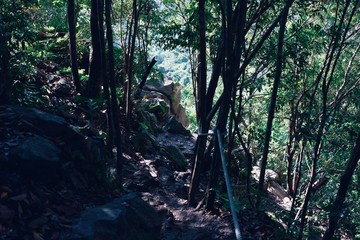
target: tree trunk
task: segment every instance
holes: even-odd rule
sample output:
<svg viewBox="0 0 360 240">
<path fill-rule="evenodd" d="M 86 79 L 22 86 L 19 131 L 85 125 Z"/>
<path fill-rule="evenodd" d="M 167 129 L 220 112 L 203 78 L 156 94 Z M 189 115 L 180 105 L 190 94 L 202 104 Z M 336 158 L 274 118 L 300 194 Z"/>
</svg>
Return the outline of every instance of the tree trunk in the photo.
<svg viewBox="0 0 360 240">
<path fill-rule="evenodd" d="M 330 215 L 328 227 L 322 239 L 325 240 L 330 240 L 332 237 L 335 231 L 338 227 L 338 223 L 341 216 L 342 210 L 347 192 L 352 179 L 353 174 L 358 163 L 360 156 L 360 132 L 359 132 L 353 149 L 349 160 L 348 161 L 345 170 L 342 175 L 340 179 L 340 183 L 338 191 L 334 202 L 330 211 Z"/>
<path fill-rule="evenodd" d="M 91 16 L 90 20 L 91 30 L 91 48 L 89 62 L 89 79 L 87 85 L 86 93 L 85 95 L 91 98 L 96 98 L 100 96 L 101 92 L 102 77 L 102 73 L 103 69 L 101 69 L 102 64 L 101 59 L 101 43 L 100 39 L 99 18 L 99 0 L 91 0 Z"/>
<path fill-rule="evenodd" d="M 294 155 L 296 148 L 296 143 L 294 139 L 295 127 L 295 120 L 296 122 L 295 113 L 294 103 L 292 100 L 290 103 L 290 107 L 291 115 L 289 123 L 289 129 L 287 142 L 286 147 L 286 153 L 285 151 L 286 157 L 287 167 L 286 184 L 287 188 L 287 192 L 292 198 L 294 195 L 292 181 L 291 174 L 292 176 L 293 162 Z M 292 145 L 294 144 L 295 146 Z"/>
<path fill-rule="evenodd" d="M 73 81 L 77 91 L 79 94 L 81 91 L 81 85 L 78 70 L 77 58 L 76 37 L 76 30 L 75 9 L 75 5 L 74 0 L 68 0 L 67 11 L 68 28 L 69 36 L 70 59 L 71 63 L 71 68 Z"/>
<path fill-rule="evenodd" d="M 108 147 L 110 152 L 112 152 L 112 149 L 114 141 L 114 129 L 113 116 L 110 97 L 109 86 L 109 78 L 107 77 L 107 73 L 106 68 L 107 70 L 106 53 L 105 47 L 106 45 L 105 41 L 104 20 L 104 0 L 98 0 L 99 8 L 99 15 L 98 19 L 99 25 L 100 40 L 101 50 L 101 61 L 102 67 L 101 65 L 102 70 L 103 88 L 104 95 L 106 107 L 107 109 L 107 116 L 108 138 L 108 143 L 107 141 Z"/>
<path fill-rule="evenodd" d="M 204 153 L 206 145 L 207 136 L 201 134 L 207 134 L 208 130 L 208 127 L 206 123 L 206 82 L 207 75 L 206 73 L 207 69 L 206 58 L 206 45 L 205 32 L 206 28 L 205 23 L 205 0 L 199 0 L 199 9 L 198 7 L 199 15 L 199 31 L 200 39 L 199 43 L 200 49 L 200 62 L 198 70 L 198 76 L 199 80 L 198 89 L 199 109 L 198 107 L 199 115 L 199 122 L 200 126 L 198 139 L 200 137 L 197 148 L 191 180 L 188 197 L 188 205 L 194 205 L 195 201 L 195 193 L 199 185 L 200 178 L 200 174 L 202 167 L 202 162 L 204 157 Z"/>
<path fill-rule="evenodd" d="M 303 141 L 302 146 L 300 152 L 297 157 L 297 162 L 296 160 L 295 167 L 293 177 L 293 183 L 292 183 L 294 195 L 292 198 L 291 209 L 290 207 L 289 217 L 287 225 L 287 231 L 288 233 L 292 224 L 295 206 L 298 188 L 299 186 L 300 180 L 302 176 L 302 163 L 304 155 L 304 150 L 307 143 L 306 141 Z"/>
<path fill-rule="evenodd" d="M 224 74 L 223 82 L 224 86 L 223 99 L 222 99 L 218 117 L 216 124 L 216 129 L 220 130 L 220 132 L 225 134 L 226 130 L 227 121 L 231 104 L 231 96 L 233 88 L 237 80 L 235 74 L 239 66 L 240 61 L 245 39 L 244 34 L 245 23 L 247 8 L 247 0 L 241 0 L 236 7 L 235 15 L 233 17 L 232 2 L 228 1 L 226 17 L 227 23 L 227 28 L 224 32 L 226 37 L 225 42 L 226 63 L 226 67 L 223 68 Z M 214 190 L 217 185 L 218 177 L 220 170 L 220 158 L 219 145 L 215 144 L 214 156 L 212 160 L 210 175 L 210 180 L 207 189 L 207 194 L 206 209 L 211 210 L 214 208 L 214 203 L 216 195 Z M 237 20 L 233 23 L 233 18 Z"/>
<path fill-rule="evenodd" d="M 154 57 L 151 62 L 147 67 L 145 73 L 142 78 L 138 87 L 138 91 L 136 93 L 136 99 L 139 99 L 144 86 L 145 86 L 147 78 L 149 75 L 151 70 L 157 61 L 156 61 L 155 57 Z"/>
<path fill-rule="evenodd" d="M 10 58 L 10 53 L 7 45 L 7 41 L 3 33 L 0 32 L 0 80 L 1 78 L 0 85 L 0 104 L 9 104 L 10 99 L 11 88 L 12 82 L 10 74 L 9 64 Z"/>
<path fill-rule="evenodd" d="M 340 56 L 340 53 L 342 49 L 344 40 L 348 30 L 347 27 L 341 36 L 341 31 L 343 28 L 343 24 L 345 20 L 345 16 L 348 8 L 350 4 L 351 0 L 347 0 L 336 32 L 334 32 L 333 38 L 331 42 L 329 49 L 331 49 L 330 53 L 324 65 L 326 69 L 322 77 L 322 71 L 318 74 L 317 79 L 323 79 L 322 86 L 322 114 L 320 126 L 317 133 L 317 137 L 315 146 L 313 151 L 314 157 L 313 157 L 311 173 L 310 180 L 308 186 L 306 190 L 305 197 L 303 205 L 300 226 L 299 235 L 298 239 L 301 240 L 303 235 L 303 232 L 305 224 L 308 205 L 311 197 L 312 190 L 313 184 L 315 181 L 317 170 L 317 162 L 320 156 L 321 142 L 322 137 L 326 122 L 328 118 L 327 107 L 327 99 L 328 95 L 329 87 L 331 83 L 334 72 L 330 70 L 331 66 L 334 71 L 334 69 Z M 356 3 L 349 19 L 348 24 L 350 24 L 352 17 L 355 12 L 356 7 Z M 343 36 L 343 40 L 339 46 L 340 37 Z M 336 49 L 338 49 L 338 54 L 334 57 Z M 328 76 L 329 70 L 330 74 L 328 78 Z M 358 4 L 359 0 L 357 0 Z"/>
<path fill-rule="evenodd" d="M 284 8 L 283 14 L 280 21 L 280 25 L 278 42 L 277 49 L 277 61 L 275 77 L 273 87 L 270 104 L 266 131 L 265 136 L 264 149 L 261 162 L 261 167 L 259 181 L 258 189 L 259 191 L 256 206 L 258 207 L 260 203 L 261 196 L 264 183 L 265 172 L 269 150 L 269 146 L 271 138 L 272 126 L 275 110 L 277 96 L 278 86 L 279 86 L 282 69 L 283 57 L 283 52 L 284 36 L 288 13 L 289 10 L 294 1 L 295 0 L 288 0 Z"/>
<path fill-rule="evenodd" d="M 119 107 L 117 101 L 117 96 L 115 82 L 115 73 L 114 58 L 113 39 L 113 35 L 111 19 L 111 8 L 112 0 L 105 0 L 105 8 L 106 24 L 107 32 L 106 30 L 108 45 L 108 60 L 109 78 L 111 93 L 111 102 L 112 114 L 115 132 L 116 145 L 117 149 L 117 163 L 116 167 L 118 178 L 121 184 L 122 176 L 123 161 L 122 154 L 122 138 L 120 126 L 120 122 Z"/>
<path fill-rule="evenodd" d="M 132 91 L 132 87 L 134 75 L 133 69 L 134 59 L 135 46 L 137 30 L 138 26 L 138 18 L 137 1 L 133 0 L 133 21 L 134 21 L 132 34 L 131 38 L 130 51 L 129 61 L 128 72 L 127 93 L 126 106 L 126 117 L 128 126 L 128 130 L 130 126 L 132 107 L 132 96 L 131 98 Z"/>
</svg>

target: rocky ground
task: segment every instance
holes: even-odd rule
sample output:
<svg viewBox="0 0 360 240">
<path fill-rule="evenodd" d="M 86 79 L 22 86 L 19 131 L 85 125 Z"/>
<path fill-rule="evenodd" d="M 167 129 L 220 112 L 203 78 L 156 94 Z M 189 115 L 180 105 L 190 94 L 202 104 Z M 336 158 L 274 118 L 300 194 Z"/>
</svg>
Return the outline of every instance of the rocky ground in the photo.
<svg viewBox="0 0 360 240">
<path fill-rule="evenodd" d="M 180 239 L 184 240 L 207 239 L 235 239 L 231 215 L 226 211 L 207 212 L 188 207 L 186 201 L 191 172 L 191 162 L 196 136 L 188 131 L 174 118 L 158 123 L 153 113 L 137 114 L 149 129 L 138 128 L 131 140 L 133 147 L 124 157 L 124 188 L 120 191 L 109 186 L 110 182 L 106 180 L 112 173 L 112 161 L 104 155 L 104 146 L 101 140 L 88 134 L 95 132 L 89 120 L 89 109 L 74 100 L 74 91 L 69 79 L 56 75 L 53 68 L 42 71 L 41 83 L 50 86 L 47 98 L 49 102 L 45 110 L 54 112 L 61 117 L 39 111 L 9 106 L 0 106 L 0 239 L 13 240 L 55 240 L 66 239 L 70 240 L 133 239 Z M 264 213 L 247 210 L 243 210 L 238 213 L 243 239 L 279 239 L 276 230 L 280 227 Z M 201 185 L 198 201 L 203 194 L 205 187 Z M 71 124 L 80 126 L 81 132 Z"/>
</svg>

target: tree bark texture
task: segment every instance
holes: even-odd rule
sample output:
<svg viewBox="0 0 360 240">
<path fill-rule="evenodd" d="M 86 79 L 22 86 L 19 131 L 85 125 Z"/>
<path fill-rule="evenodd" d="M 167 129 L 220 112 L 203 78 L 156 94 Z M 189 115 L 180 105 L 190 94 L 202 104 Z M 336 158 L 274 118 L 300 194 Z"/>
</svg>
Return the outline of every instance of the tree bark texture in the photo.
<svg viewBox="0 0 360 240">
<path fill-rule="evenodd" d="M 245 38 L 244 37 L 244 32 L 247 8 L 247 0 L 241 0 L 235 8 L 235 11 L 232 10 L 232 2 L 228 1 L 226 16 L 227 24 L 227 28 L 225 31 L 225 42 L 224 40 L 226 59 L 226 67 L 223 68 L 224 73 L 223 78 L 224 89 L 223 96 L 216 125 L 216 129 L 220 130 L 221 133 L 225 133 L 231 102 L 232 90 L 237 80 L 235 74 L 239 66 L 241 55 L 244 45 Z M 207 196 L 206 207 L 209 211 L 214 208 L 214 203 L 216 195 L 214 190 L 217 185 L 218 177 L 220 170 L 220 158 L 219 145 L 215 143 L 215 148 L 211 166 L 209 183 L 207 189 Z M 237 20 L 235 25 L 233 23 L 233 17 Z"/>
<path fill-rule="evenodd" d="M 199 5 L 198 9 L 199 15 L 199 31 L 200 39 L 199 43 L 200 49 L 200 62 L 198 70 L 198 95 L 199 103 L 198 107 L 199 115 L 199 124 L 200 126 L 197 146 L 194 164 L 189 191 L 188 198 L 188 205 L 195 205 L 195 194 L 198 188 L 200 179 L 200 173 L 202 169 L 202 164 L 205 150 L 206 146 L 206 142 L 207 136 L 202 134 L 207 134 L 208 130 L 208 127 L 206 123 L 206 82 L 207 84 L 206 77 L 207 77 L 206 73 L 207 69 L 206 60 L 206 45 L 205 32 L 206 28 L 205 23 L 205 0 L 199 0 Z"/>
<path fill-rule="evenodd" d="M 95 98 L 100 97 L 101 92 L 102 78 L 102 73 L 103 69 L 101 69 L 102 64 L 101 59 L 101 48 L 100 34 L 99 23 L 99 0 L 91 0 L 91 15 L 90 19 L 91 31 L 91 48 L 89 62 L 89 77 L 87 85 L 86 94 L 89 98 Z"/>
<path fill-rule="evenodd" d="M 0 62 L 1 66 L 0 73 L 0 80 L 1 78 L 0 85 L 0 104 L 8 104 L 10 100 L 10 95 L 12 82 L 10 74 L 9 64 L 10 58 L 10 52 L 7 45 L 7 41 L 3 33 L 0 32 Z"/>
<path fill-rule="evenodd" d="M 275 110 L 277 95 L 278 88 L 280 81 L 282 69 L 283 59 L 283 49 L 285 29 L 287 20 L 288 12 L 290 8 L 294 1 L 295 0 L 290 0 L 286 2 L 282 16 L 280 21 L 279 38 L 278 36 L 276 71 L 275 76 L 269 109 L 267 124 L 266 133 L 265 131 L 264 150 L 262 156 L 261 162 L 261 166 L 258 189 L 259 191 L 256 205 L 259 206 L 263 187 L 266 167 L 269 150 L 269 146 L 271 138 L 272 126 Z"/>
<path fill-rule="evenodd" d="M 146 82 L 147 79 L 151 71 L 151 70 L 156 63 L 157 62 L 155 58 L 156 57 L 154 57 L 149 65 L 148 65 L 144 74 L 142 77 L 142 78 L 138 87 L 138 90 L 136 94 L 136 98 L 139 99 L 144 86 L 145 86 Z"/>
<path fill-rule="evenodd" d="M 132 96 L 131 98 L 132 91 L 132 87 L 134 75 L 133 69 L 134 59 L 135 46 L 137 30 L 138 26 L 138 17 L 137 0 L 133 0 L 133 29 L 131 39 L 129 60 L 128 71 L 127 93 L 126 104 L 126 114 L 127 122 L 128 126 L 130 124 L 132 108 Z"/>
<path fill-rule="evenodd" d="M 76 88 L 76 90 L 79 94 L 81 91 L 81 85 L 78 70 L 77 56 L 76 39 L 76 28 L 75 9 L 75 5 L 74 0 L 68 0 L 67 11 L 68 28 L 69 36 L 69 44 L 70 54 L 71 68 L 73 81 Z"/>
<path fill-rule="evenodd" d="M 114 126 L 117 152 L 117 161 L 116 168 L 119 181 L 121 182 L 122 178 L 123 161 L 122 152 L 122 137 L 120 125 L 120 121 L 119 106 L 118 106 L 116 89 L 115 80 L 115 71 L 114 58 L 113 37 L 113 33 L 111 20 L 111 16 L 112 0 L 105 0 L 105 6 L 106 26 L 106 30 L 108 45 L 108 59 L 109 79 L 111 94 L 111 102 L 112 114 Z"/>
</svg>

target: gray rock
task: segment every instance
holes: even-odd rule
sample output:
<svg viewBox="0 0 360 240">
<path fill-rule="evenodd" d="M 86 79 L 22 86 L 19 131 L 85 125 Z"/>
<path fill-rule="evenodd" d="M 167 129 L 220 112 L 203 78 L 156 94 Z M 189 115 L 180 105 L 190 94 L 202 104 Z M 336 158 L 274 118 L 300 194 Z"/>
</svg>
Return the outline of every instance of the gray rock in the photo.
<svg viewBox="0 0 360 240">
<path fill-rule="evenodd" d="M 188 116 L 186 115 L 186 111 L 184 107 L 180 104 L 179 105 L 179 106 L 176 112 L 175 113 L 175 117 L 186 129 L 190 124 L 190 120 Z"/>
<path fill-rule="evenodd" d="M 34 126 L 39 134 L 40 135 L 55 139 L 58 139 L 65 143 L 69 149 L 73 152 L 73 159 L 80 168 L 86 171 L 94 171 L 94 165 L 98 164 L 101 159 L 101 146 L 94 140 L 84 136 L 73 126 L 67 122 L 64 118 L 54 115 L 32 108 L 26 108 L 15 106 L 7 106 L 3 109 L 7 114 L 11 114 L 24 121 Z"/>
<path fill-rule="evenodd" d="M 168 121 L 166 125 L 165 126 L 165 130 L 171 133 L 178 134 L 187 135 L 185 136 L 190 136 L 190 131 L 185 128 L 175 117 L 171 117 Z"/>
<path fill-rule="evenodd" d="M 160 106 L 165 109 L 157 109 L 158 111 L 163 110 L 160 112 L 165 112 L 167 117 L 171 116 L 175 116 L 175 117 L 184 127 L 188 127 L 190 123 L 189 119 L 186 114 L 185 110 L 181 104 L 181 85 L 169 79 L 165 79 L 163 82 L 159 81 L 147 81 L 144 87 L 143 96 L 151 96 L 146 100 L 152 102 L 157 99 L 161 99 L 165 101 L 167 105 Z M 154 103 L 150 103 L 153 105 L 154 107 Z"/>
<path fill-rule="evenodd" d="M 179 148 L 175 146 L 173 146 L 167 145 L 169 146 L 165 146 L 164 149 L 166 153 L 167 156 L 171 162 L 172 167 L 176 170 L 186 170 L 187 164 L 185 156 L 183 154 Z"/>
<path fill-rule="evenodd" d="M 71 84 L 69 82 L 66 78 L 62 78 L 54 84 L 54 90 L 57 95 L 62 96 L 69 96 L 71 94 L 72 88 Z"/>
<path fill-rule="evenodd" d="M 166 183 L 164 184 L 169 183 L 170 179 L 172 181 L 174 181 L 174 179 L 173 172 L 168 169 L 164 167 L 159 167 L 157 170 L 157 176 L 160 182 L 164 183 Z"/>
<path fill-rule="evenodd" d="M 279 179 L 279 175 L 274 171 L 270 169 L 266 169 L 265 172 L 265 182 L 274 181 L 278 181 Z M 253 169 L 252 174 L 253 172 L 253 177 L 258 181 L 259 181 L 260 175 L 260 167 L 256 166 L 254 166 Z"/>
<path fill-rule="evenodd" d="M 124 184 L 125 184 L 126 188 L 127 188 L 133 191 L 142 192 L 147 192 L 151 190 L 153 188 L 158 186 L 159 184 L 151 175 L 148 170 L 141 169 L 137 171 L 136 171 L 130 179 L 126 180 Z"/>
<path fill-rule="evenodd" d="M 135 193 L 130 193 L 107 204 L 93 209 L 88 210 L 82 213 L 78 223 L 73 228 L 72 235 L 66 238 L 69 240 L 127 240 L 158 239 L 159 234 L 161 227 L 161 221 L 156 211 L 147 203 L 140 198 Z"/>
<path fill-rule="evenodd" d="M 42 180 L 51 182 L 59 178 L 61 168 L 62 150 L 56 146 L 53 142 L 41 136 L 36 135 L 26 139 L 23 143 L 17 146 L 10 150 L 9 154 L 9 158 L 12 164 L 16 164 L 23 173 L 28 176 Z"/>
<path fill-rule="evenodd" d="M 46 76 L 46 77 L 48 81 L 52 82 L 56 81 L 60 79 L 60 76 L 55 74 L 50 74 Z"/>
</svg>

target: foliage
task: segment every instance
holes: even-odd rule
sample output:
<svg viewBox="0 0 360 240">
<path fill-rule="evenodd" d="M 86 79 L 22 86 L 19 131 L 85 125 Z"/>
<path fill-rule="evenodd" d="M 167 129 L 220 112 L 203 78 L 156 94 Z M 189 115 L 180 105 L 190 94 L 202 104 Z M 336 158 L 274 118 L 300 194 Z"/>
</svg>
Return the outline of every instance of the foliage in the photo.
<svg viewBox="0 0 360 240">
<path fill-rule="evenodd" d="M 337 30 L 346 1 L 307 1 L 295 1 L 287 20 L 284 42 L 284 58 L 269 151 L 269 162 L 267 167 L 273 169 L 283 176 L 281 184 L 286 187 L 285 177 L 289 177 L 286 170 L 290 152 L 294 160 L 301 155 L 301 146 L 304 146 L 301 177 L 295 209 L 301 207 L 301 199 L 305 194 L 305 187 L 311 178 L 311 168 L 317 136 L 321 134 L 321 144 L 315 180 L 324 177 L 328 178 L 327 184 L 313 194 L 310 209 L 317 214 L 308 222 L 324 224 L 328 219 L 329 209 L 337 191 L 341 174 L 350 155 L 360 125 L 359 76 L 360 60 L 359 7 L 350 23 L 350 10 L 346 12 L 344 24 Z M 36 1 L 14 0 L 0 1 L 0 56 L 10 53 L 8 62 L 12 80 L 12 103 L 38 107 L 48 101 L 43 93 L 49 86 L 39 89 L 36 66 L 40 61 L 49 60 L 59 64 L 61 74 L 69 74 L 68 43 L 65 0 L 40 0 Z M 157 62 L 147 81 L 163 81 L 166 76 L 182 85 L 182 103 L 191 121 L 190 130 L 197 130 L 196 89 L 199 45 L 198 24 L 198 1 L 152 0 L 139 2 L 139 24 L 136 37 L 134 64 L 135 87 L 142 76 L 151 58 L 155 57 Z M 276 72 L 276 55 L 278 39 L 278 28 L 274 29 L 240 76 L 232 90 L 234 94 L 231 100 L 234 104 L 242 137 L 256 164 L 263 152 L 266 122 L 273 82 Z M 115 63 L 118 93 L 123 97 L 125 91 L 121 77 L 127 77 L 133 16 L 132 1 L 113 1 L 113 16 L 115 35 Z M 244 52 L 240 59 L 241 65 L 248 57 L 281 10 L 285 1 L 255 1 L 248 1 L 248 5 Z M 207 1 L 205 12 L 207 52 L 208 65 L 213 64 L 223 42 L 224 29 L 220 1 Z M 76 1 L 78 51 L 81 80 L 86 83 L 88 77 L 88 62 L 90 50 L 90 1 Z M 341 229 L 350 233 L 355 238 L 360 238 L 356 233 L 360 230 L 359 211 L 359 169 L 357 169 L 348 193 L 344 216 L 341 220 Z M 104 106 L 104 99 L 92 99 L 77 95 L 78 108 L 94 119 Z M 213 105 L 224 91 L 222 83 L 217 83 Z M 326 68 L 331 48 L 334 47 L 334 56 L 339 58 Z M 225 196 L 218 192 L 218 201 L 226 207 Z M 235 149 L 243 149 L 239 139 L 235 137 Z M 292 219 L 294 232 L 298 231 L 298 219 Z M 226 72 L 223 68 L 219 79 L 225 81 Z M 163 108 L 162 102 L 154 103 L 153 108 Z M 327 116 L 323 130 L 321 128 L 321 118 Z M 213 68 L 209 66 L 207 75 L 209 81 Z M 292 174 L 296 164 L 292 161 L 290 168 Z M 355 1 L 350 1 L 349 9 L 354 8 Z M 139 123 L 145 130 L 149 126 Z M 333 42 L 340 36 L 338 45 Z M 341 37 L 348 28 L 345 38 Z M 262 5 L 264 12 L 258 11 Z M 329 83 L 328 88 L 322 83 Z M 225 8 L 224 13 L 231 10 Z M 310 227 L 305 234 L 309 234 Z"/>
</svg>

